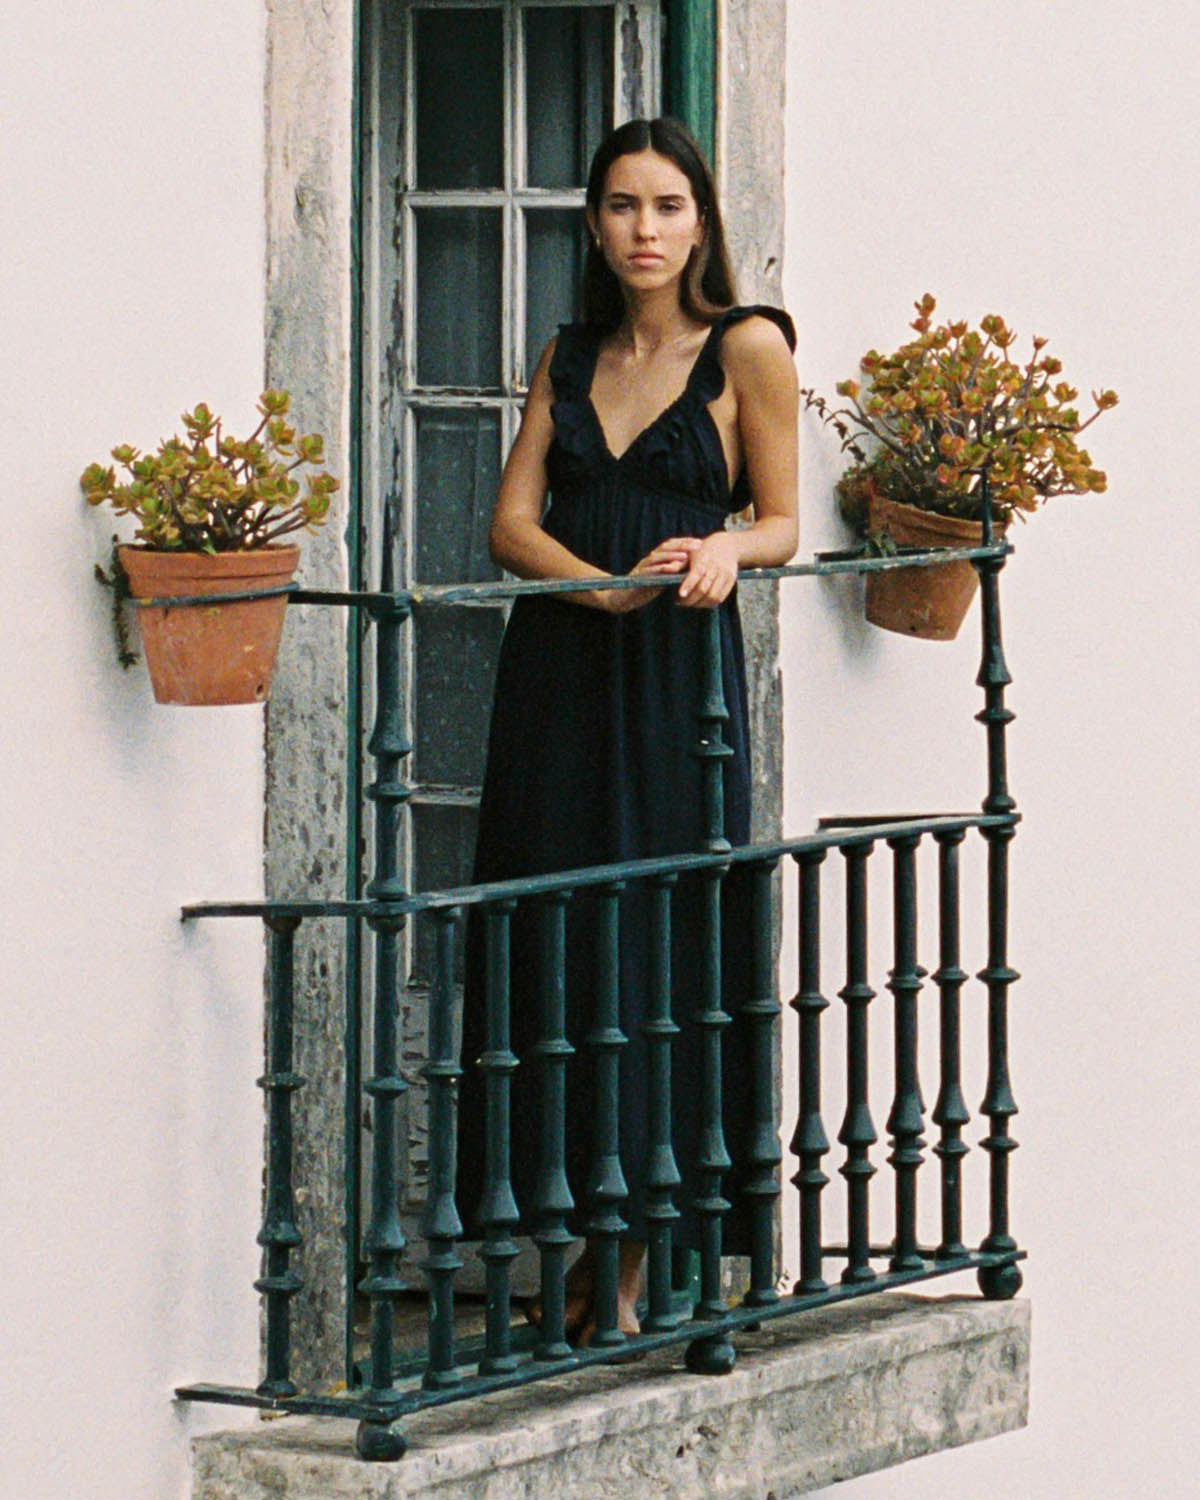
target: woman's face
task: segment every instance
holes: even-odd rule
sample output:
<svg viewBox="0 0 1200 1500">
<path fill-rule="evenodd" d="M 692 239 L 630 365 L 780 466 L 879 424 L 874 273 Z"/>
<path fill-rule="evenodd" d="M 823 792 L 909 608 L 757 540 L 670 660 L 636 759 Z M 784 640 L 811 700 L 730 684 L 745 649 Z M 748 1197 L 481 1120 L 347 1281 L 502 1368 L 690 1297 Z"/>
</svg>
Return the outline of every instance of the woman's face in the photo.
<svg viewBox="0 0 1200 1500">
<path fill-rule="evenodd" d="M 597 212 L 588 211 L 588 224 L 610 268 L 622 283 L 633 289 L 650 291 L 680 278 L 693 248 L 703 240 L 703 227 L 688 177 L 674 162 L 651 149 L 619 156 L 610 166 Z"/>
</svg>

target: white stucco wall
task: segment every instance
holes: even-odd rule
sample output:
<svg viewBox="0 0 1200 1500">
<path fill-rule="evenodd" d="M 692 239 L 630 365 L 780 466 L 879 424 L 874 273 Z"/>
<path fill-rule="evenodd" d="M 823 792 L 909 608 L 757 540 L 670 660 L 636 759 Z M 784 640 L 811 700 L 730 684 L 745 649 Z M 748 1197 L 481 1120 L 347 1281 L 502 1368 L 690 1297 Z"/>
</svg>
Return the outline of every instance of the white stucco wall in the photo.
<svg viewBox="0 0 1200 1500">
<path fill-rule="evenodd" d="M 1010 993 L 1019 1150 L 1012 1160 L 1014 1231 L 1031 1252 L 1025 1282 L 1034 1304 L 1033 1400 L 1029 1431 L 836 1488 L 837 1500 L 924 1500 L 940 1494 L 1181 1500 L 1196 1493 L 1192 1409 L 1200 1373 L 1194 1331 L 1200 1306 L 1192 1153 L 1200 1024 L 1194 1000 L 1199 716 L 1194 686 L 1198 625 L 1186 450 L 1199 286 L 1195 12 L 1179 0 L 1139 8 L 1120 3 L 896 6 L 815 2 L 790 7 L 786 293 L 799 328 L 801 379 L 829 393 L 868 347 L 893 348 L 905 337 L 910 302 L 929 289 L 945 313 L 973 318 L 997 310 L 1023 335 L 1046 334 L 1074 384 L 1117 388 L 1122 404 L 1090 433 L 1092 454 L 1110 476 L 1107 496 L 1060 499 L 1019 532 L 1002 588 L 1015 723 L 1010 732 L 1011 784 L 1026 819 L 1013 846 L 1012 961 L 1024 976 Z M 860 808 L 977 806 L 982 793 L 982 730 L 975 724 L 978 615 L 954 646 L 908 642 L 861 625 L 838 604 L 838 589 L 790 586 L 784 628 L 789 828 L 804 828 L 814 814 Z M 829 491 L 840 466 L 830 436 L 805 425 L 804 548 L 836 543 Z M 829 947 L 827 994 L 840 985 L 840 946 Z M 978 1107 L 984 1075 L 974 1072 L 967 1101 Z M 887 1083 L 891 1055 L 880 1045 L 875 1064 Z M 936 999 L 927 991 L 925 1030 L 935 1027 Z M 925 1071 L 930 1107 L 937 1074 Z"/>
<path fill-rule="evenodd" d="M 118 439 L 151 444 L 197 399 L 245 422 L 262 375 L 263 14 L 247 0 L 217 0 L 195 11 L 138 0 L 72 7 L 58 1 L 0 16 L 2 187 L 0 422 L 9 556 L 2 673 L 5 718 L 0 1173 L 8 1194 L 0 1240 L 0 1493 L 29 1499 L 160 1500 L 185 1493 L 187 1433 L 237 1421 L 233 1412 L 176 1412 L 170 1389 L 183 1378 L 255 1379 L 258 1186 L 261 943 L 255 926 L 181 930 L 180 901 L 261 889 L 261 710 L 183 711 L 155 707 L 142 670 L 122 674 L 112 654 L 107 597 L 89 578 L 112 528 L 80 500 L 77 473 Z M 1012 687 L 1011 782 L 1027 819 L 1013 847 L 1014 1080 L 1019 1100 L 1013 1210 L 1035 1306 L 1034 1401 L 1030 1431 L 839 1488 L 837 1496 L 1188 1496 L 1195 1490 L 1187 1422 L 1197 1380 L 1195 1198 L 1189 1151 L 1199 1026 L 1191 999 L 1198 712 L 1191 684 L 1196 628 L 1186 487 L 1168 454 L 1186 443 L 1197 237 L 1193 16 L 1180 0 L 1137 11 L 1123 4 L 912 7 L 794 3 L 790 21 L 787 301 L 800 326 L 802 378 L 828 391 L 868 345 L 899 341 L 912 297 L 932 289 L 947 313 L 1003 312 L 1022 333 L 1044 332 L 1080 386 L 1114 385 L 1123 405 L 1095 428 L 1093 452 L 1111 479 L 1107 497 L 1061 500 L 1022 533 L 1003 585 Z M 952 647 L 911 644 L 856 624 L 844 587 L 788 586 L 784 607 L 790 829 L 825 811 L 976 804 L 983 791 L 973 632 Z M 805 551 L 841 540 L 827 500 L 836 465 L 831 442 L 806 426 Z M 1170 404 L 1170 439 L 1150 425 L 1161 392 Z M 841 984 L 831 940 L 826 990 Z"/>
<path fill-rule="evenodd" d="M 30 1500 L 165 1500 L 186 1492 L 188 1432 L 231 1422 L 229 1411 L 177 1412 L 171 1390 L 183 1378 L 256 1378 L 260 1103 L 262 946 L 255 924 L 187 933 L 177 919 L 181 901 L 261 891 L 262 709 L 188 710 L 155 707 L 143 668 L 125 674 L 116 666 L 105 595 L 89 575 L 107 551 L 111 520 L 86 509 L 76 483 L 81 469 L 123 439 L 145 447 L 178 428 L 178 413 L 202 398 L 240 424 L 252 418 L 263 362 L 262 5 L 234 0 L 191 7 L 148 0 L 5 7 L 0 20 L 0 200 L 4 226 L 0 247 L 0 427 L 5 496 L 3 874 L 0 1178 L 6 1185 L 0 1242 L 0 1494 Z"/>
</svg>

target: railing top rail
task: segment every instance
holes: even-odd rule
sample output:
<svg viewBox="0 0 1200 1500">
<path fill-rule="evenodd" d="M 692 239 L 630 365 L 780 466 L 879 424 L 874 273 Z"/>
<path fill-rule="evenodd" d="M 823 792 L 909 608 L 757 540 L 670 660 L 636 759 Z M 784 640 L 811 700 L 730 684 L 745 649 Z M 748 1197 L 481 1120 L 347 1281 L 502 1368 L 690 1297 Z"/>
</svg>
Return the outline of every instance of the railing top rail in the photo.
<svg viewBox="0 0 1200 1500">
<path fill-rule="evenodd" d="M 625 575 L 591 579 L 512 579 L 444 584 L 417 584 L 407 589 L 355 590 L 306 589 L 295 582 L 270 588 L 190 595 L 144 597 L 130 594 L 130 602 L 141 607 L 209 607 L 223 603 L 245 602 L 281 595 L 288 595 L 289 603 L 326 606 L 415 608 L 469 604 L 538 595 L 614 589 L 679 587 L 684 575 L 662 577 Z M 1009 542 L 974 547 L 921 549 L 903 547 L 893 556 L 871 556 L 857 549 L 814 554 L 812 561 L 771 568 L 745 569 L 738 574 L 738 583 L 745 583 L 880 572 L 906 567 L 927 567 L 958 560 L 967 561 L 1005 556 L 1014 549 Z"/>
<path fill-rule="evenodd" d="M 679 587 L 682 575 L 662 577 L 628 575 L 584 580 L 558 579 L 517 579 L 441 584 L 422 584 L 395 591 L 341 591 L 296 589 L 291 597 L 294 603 L 336 605 L 368 605 L 390 601 L 415 608 L 511 599 L 528 595 L 542 595 L 611 589 Z M 1010 543 L 1002 542 L 987 546 L 957 548 L 903 549 L 893 556 L 869 556 L 857 550 L 818 553 L 809 561 L 771 568 L 745 569 L 738 574 L 738 584 L 888 571 L 902 567 L 926 567 L 957 560 L 969 561 L 1006 555 L 1013 550 Z"/>
<path fill-rule="evenodd" d="M 182 919 L 240 916 L 281 919 L 319 917 L 399 917 L 423 912 L 524 899 L 739 864 L 771 862 L 785 857 L 797 858 L 835 848 L 868 845 L 876 841 L 931 834 L 935 836 L 1016 824 L 1020 815 L 978 813 L 892 819 L 864 825 L 829 827 L 810 834 L 770 842 L 737 846 L 726 852 L 662 856 L 414 894 L 392 901 L 364 900 L 294 900 L 192 903 L 181 908 Z"/>
</svg>

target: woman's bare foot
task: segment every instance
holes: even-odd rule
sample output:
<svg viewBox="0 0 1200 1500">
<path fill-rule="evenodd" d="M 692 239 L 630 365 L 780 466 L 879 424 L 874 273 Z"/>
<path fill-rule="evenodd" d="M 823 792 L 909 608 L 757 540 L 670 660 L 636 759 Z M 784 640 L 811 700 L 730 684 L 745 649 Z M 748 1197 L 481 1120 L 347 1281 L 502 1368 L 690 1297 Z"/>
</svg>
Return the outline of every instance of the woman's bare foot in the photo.
<svg viewBox="0 0 1200 1500">
<path fill-rule="evenodd" d="M 621 1240 L 618 1273 L 618 1293 L 617 1326 L 620 1332 L 628 1336 L 637 1335 L 640 1331 L 636 1308 L 641 1286 L 642 1267 L 646 1248 L 644 1244 L 633 1240 Z M 596 1330 L 594 1308 L 589 1305 L 587 1320 L 578 1338 L 578 1347 L 589 1347 Z"/>
<path fill-rule="evenodd" d="M 592 1249 L 589 1244 L 570 1268 L 565 1279 L 564 1325 L 566 1336 L 570 1338 L 577 1334 L 586 1322 L 591 1309 L 594 1273 Z M 526 1305 L 526 1316 L 529 1322 L 538 1327 L 542 1321 L 542 1301 L 538 1297 Z"/>
<path fill-rule="evenodd" d="M 565 1282 L 565 1298 L 564 1327 L 568 1338 L 575 1336 L 586 1322 L 591 1307 L 594 1285 L 594 1258 L 590 1244 L 584 1250 L 568 1272 Z"/>
</svg>

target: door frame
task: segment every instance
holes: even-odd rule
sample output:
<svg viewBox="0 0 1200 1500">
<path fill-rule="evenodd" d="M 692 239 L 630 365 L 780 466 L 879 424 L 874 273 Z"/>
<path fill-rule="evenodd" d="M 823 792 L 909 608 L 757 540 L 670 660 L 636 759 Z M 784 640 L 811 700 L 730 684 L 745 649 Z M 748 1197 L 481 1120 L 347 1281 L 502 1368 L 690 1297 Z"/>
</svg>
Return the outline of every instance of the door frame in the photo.
<svg viewBox="0 0 1200 1500">
<path fill-rule="evenodd" d="M 370 457 L 361 451 L 356 413 L 370 394 L 362 346 L 361 296 L 369 245 L 359 226 L 369 209 L 358 188 L 370 175 L 372 143 L 361 127 L 360 0 L 271 0 L 266 9 L 265 140 L 265 381 L 291 390 L 296 423 L 326 435 L 330 467 L 344 477 L 340 519 L 309 539 L 302 567 L 305 586 L 342 590 L 360 582 L 365 564 L 358 499 L 372 480 Z M 299 934 L 295 980 L 297 1068 L 309 1081 L 293 1098 L 302 1290 L 293 1303 L 294 1361 L 299 1381 L 316 1379 L 350 1353 L 344 1310 L 355 1235 L 329 1233 L 330 1224 L 345 1224 L 347 1165 L 352 1165 L 360 1115 L 343 1109 L 347 1096 L 356 1100 L 357 1008 L 342 1003 L 354 976 L 341 921 L 326 919 Z M 359 722 L 361 707 L 346 695 L 360 644 L 348 627 L 349 611 L 296 607 L 291 610 L 265 723 L 264 887 L 268 898 L 309 895 L 339 896 L 352 886 L 356 861 L 348 848 L 345 800 L 359 789 L 347 777 L 351 725 Z M 779 301 L 783 249 L 784 69 L 787 0 L 667 0 L 674 36 L 706 9 L 712 17 L 713 151 L 743 301 Z M 778 611 L 773 589 L 747 589 L 743 605 L 755 757 L 754 816 L 756 837 L 777 832 L 781 816 L 782 722 L 778 659 Z M 686 96 L 667 104 L 690 114 Z M 702 116 L 691 120 L 706 135 Z"/>
</svg>

